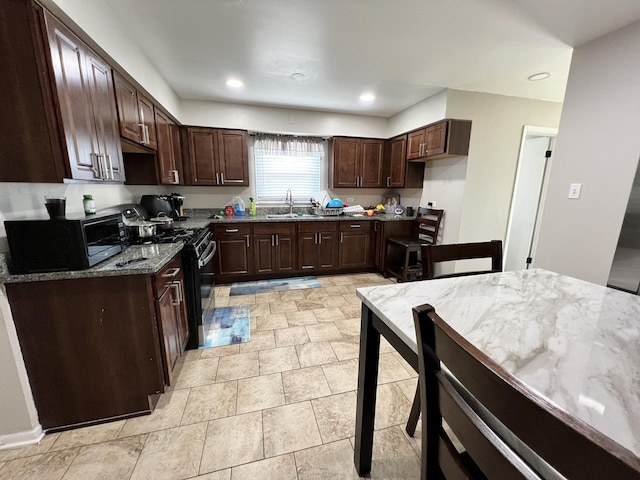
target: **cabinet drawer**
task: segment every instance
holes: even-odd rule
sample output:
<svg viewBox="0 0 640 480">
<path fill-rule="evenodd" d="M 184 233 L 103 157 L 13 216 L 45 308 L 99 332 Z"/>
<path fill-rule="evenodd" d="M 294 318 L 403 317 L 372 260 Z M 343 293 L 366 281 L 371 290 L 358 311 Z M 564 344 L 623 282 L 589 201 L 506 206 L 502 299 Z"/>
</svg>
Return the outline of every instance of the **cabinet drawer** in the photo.
<svg viewBox="0 0 640 480">
<path fill-rule="evenodd" d="M 251 224 L 224 224 L 222 225 L 214 225 L 214 232 L 215 236 L 234 235 L 251 235 Z"/>
<path fill-rule="evenodd" d="M 292 222 L 285 223 L 281 223 L 260 223 L 254 224 L 253 229 L 254 234 L 295 234 L 296 228 L 296 224 Z"/>
<path fill-rule="evenodd" d="M 374 223 L 373 221 L 341 221 L 340 224 L 340 232 L 363 231 L 367 231 L 365 232 L 371 231 Z"/>
<path fill-rule="evenodd" d="M 312 222 L 305 222 L 307 221 L 298 223 L 298 232 L 303 233 L 311 233 L 328 232 L 337 231 L 338 221 Z"/>
<path fill-rule="evenodd" d="M 154 292 L 155 298 L 159 298 L 168 287 L 173 283 L 183 278 L 181 255 L 179 253 L 161 270 L 153 276 Z"/>
</svg>

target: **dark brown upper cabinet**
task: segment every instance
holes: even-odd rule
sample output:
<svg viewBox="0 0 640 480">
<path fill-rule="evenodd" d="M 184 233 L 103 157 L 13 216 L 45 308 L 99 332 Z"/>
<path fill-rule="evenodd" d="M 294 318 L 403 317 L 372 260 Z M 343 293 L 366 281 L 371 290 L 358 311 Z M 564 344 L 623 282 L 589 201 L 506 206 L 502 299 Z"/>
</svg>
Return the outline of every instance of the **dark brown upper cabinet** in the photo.
<svg viewBox="0 0 640 480">
<path fill-rule="evenodd" d="M 385 141 L 384 149 L 383 178 L 386 187 L 395 188 L 421 188 L 423 185 L 424 171 L 424 165 L 417 163 L 409 163 L 406 158 L 407 140 L 407 135 L 404 134 Z"/>
<path fill-rule="evenodd" d="M 156 108 L 155 113 L 155 118 L 157 141 L 157 161 L 158 179 L 160 184 L 175 185 L 183 184 L 183 179 L 181 155 L 180 144 L 179 128 L 169 117 Z"/>
<path fill-rule="evenodd" d="M 3 26 L 3 34 L 0 38 L 0 54 L 5 62 L 0 81 L 4 107 L 0 120 L 0 182 L 61 182 L 65 179 L 123 182 L 124 176 L 110 66 L 72 32 L 39 5 L 28 1 L 4 2 L 0 12 L 0 22 Z"/>
<path fill-rule="evenodd" d="M 407 160 L 414 160 L 423 161 L 456 156 L 463 156 L 468 155 L 471 127 L 471 121 L 465 120 L 446 119 L 408 133 L 407 138 Z"/>
<path fill-rule="evenodd" d="M 334 137 L 333 144 L 333 157 L 330 169 L 330 180 L 332 188 L 346 187 L 353 188 L 370 188 L 383 187 L 383 162 L 384 140 L 346 137 Z"/>
<path fill-rule="evenodd" d="M 120 128 L 120 136 L 127 139 L 152 149 L 157 149 L 157 142 L 154 104 L 140 92 L 129 82 L 114 70 L 113 76 L 117 103 L 118 117 Z"/>
<path fill-rule="evenodd" d="M 190 173 L 189 180 L 191 185 L 234 186 L 249 186 L 247 139 L 247 132 L 240 130 L 230 130 L 195 127 L 188 127 L 187 132 Z"/>
</svg>

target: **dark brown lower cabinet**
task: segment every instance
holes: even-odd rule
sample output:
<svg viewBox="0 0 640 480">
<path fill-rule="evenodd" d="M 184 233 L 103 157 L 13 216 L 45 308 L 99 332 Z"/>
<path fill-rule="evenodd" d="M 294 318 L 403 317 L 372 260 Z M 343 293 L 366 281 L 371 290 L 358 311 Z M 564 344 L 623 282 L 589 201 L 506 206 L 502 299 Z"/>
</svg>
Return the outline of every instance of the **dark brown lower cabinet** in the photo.
<svg viewBox="0 0 640 480">
<path fill-rule="evenodd" d="M 339 267 L 346 269 L 355 269 L 360 268 L 365 269 L 375 265 L 374 251 L 375 239 L 375 235 L 373 231 L 373 221 L 346 221 L 340 223 L 340 250 Z"/>
<path fill-rule="evenodd" d="M 253 275 L 253 262 L 254 254 L 252 249 L 253 245 L 252 240 L 252 229 L 250 224 L 229 224 L 214 225 L 214 233 L 217 244 L 217 252 L 215 257 L 216 267 L 215 274 L 220 276 L 219 280 L 224 281 L 224 276 Z"/>
<path fill-rule="evenodd" d="M 391 222 L 375 221 L 373 227 L 376 236 L 375 239 L 375 266 L 378 271 L 383 272 L 385 271 L 386 243 L 387 239 L 394 237 L 399 238 L 404 238 L 411 237 L 414 229 L 415 220 L 407 220 L 405 221 L 395 221 Z"/>
<path fill-rule="evenodd" d="M 180 340 L 184 309 L 184 303 L 178 307 L 178 290 L 183 287 L 179 275 L 162 278 L 173 285 L 156 301 L 158 275 L 173 274 L 175 270 L 165 270 L 156 275 L 135 275 L 17 283 L 6 284 L 6 290 L 37 411 L 43 429 L 52 431 L 147 413 L 153 410 L 159 394 L 164 391 L 167 377 L 172 373 L 165 370 L 165 365 L 174 365 L 182 350 L 176 339 Z M 173 262 L 178 262 L 173 268 L 181 266 L 179 255 Z M 165 349 L 168 344 L 172 345 L 170 353 Z"/>
<path fill-rule="evenodd" d="M 253 228 L 253 235 L 255 266 L 255 273 L 258 274 L 288 272 L 294 272 L 296 268 L 296 227 L 295 223 L 256 223 Z"/>
<path fill-rule="evenodd" d="M 298 224 L 298 262 L 299 270 L 311 273 L 334 270 L 338 268 L 338 232 L 337 226 L 338 222 L 302 222 Z"/>
</svg>

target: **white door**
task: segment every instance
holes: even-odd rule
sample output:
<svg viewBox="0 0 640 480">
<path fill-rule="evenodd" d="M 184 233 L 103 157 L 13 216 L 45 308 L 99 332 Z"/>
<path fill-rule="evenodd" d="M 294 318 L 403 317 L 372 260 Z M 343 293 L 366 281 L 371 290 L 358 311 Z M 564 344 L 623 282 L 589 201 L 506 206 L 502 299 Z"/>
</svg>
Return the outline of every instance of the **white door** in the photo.
<svg viewBox="0 0 640 480">
<path fill-rule="evenodd" d="M 536 133 L 535 127 L 525 127 L 512 201 L 504 258 L 504 271 L 510 271 L 528 268 L 535 249 L 536 234 L 540 219 L 544 197 L 546 178 L 549 172 L 550 154 L 555 137 L 555 133 L 549 133 L 543 128 L 541 133 Z"/>
</svg>

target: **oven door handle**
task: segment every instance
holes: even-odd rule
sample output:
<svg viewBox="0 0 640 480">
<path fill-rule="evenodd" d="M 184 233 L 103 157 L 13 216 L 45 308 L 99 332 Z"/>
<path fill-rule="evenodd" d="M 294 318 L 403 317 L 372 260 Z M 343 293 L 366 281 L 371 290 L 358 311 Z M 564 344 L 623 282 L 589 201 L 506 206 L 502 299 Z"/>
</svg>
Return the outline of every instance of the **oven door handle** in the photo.
<svg viewBox="0 0 640 480">
<path fill-rule="evenodd" d="M 198 267 L 201 268 L 207 264 L 213 257 L 215 254 L 217 249 L 216 246 L 217 246 L 215 241 L 212 241 L 208 247 L 203 255 L 203 257 L 198 260 Z"/>
</svg>

